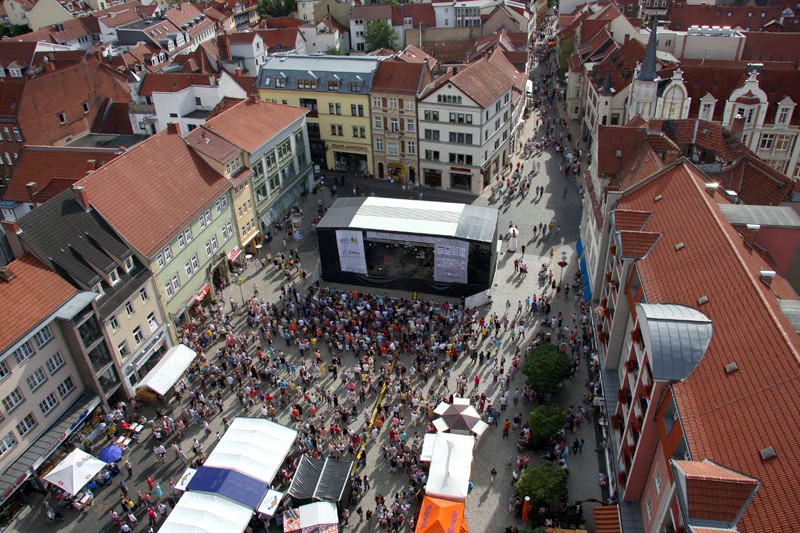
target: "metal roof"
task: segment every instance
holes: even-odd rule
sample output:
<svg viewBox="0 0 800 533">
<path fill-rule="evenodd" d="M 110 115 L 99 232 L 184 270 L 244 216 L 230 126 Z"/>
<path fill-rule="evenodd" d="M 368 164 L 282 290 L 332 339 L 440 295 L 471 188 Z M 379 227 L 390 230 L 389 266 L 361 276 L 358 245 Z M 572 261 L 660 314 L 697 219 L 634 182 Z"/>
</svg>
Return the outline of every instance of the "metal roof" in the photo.
<svg viewBox="0 0 800 533">
<path fill-rule="evenodd" d="M 737 225 L 756 224 L 772 227 L 800 228 L 800 217 L 793 208 L 785 206 L 750 205 L 740 204 L 720 204 L 719 208 L 731 224 Z"/>
<path fill-rule="evenodd" d="M 789 321 L 795 329 L 795 331 L 800 332 L 800 301 L 796 300 L 791 300 L 779 299 L 778 302 L 781 310 L 784 315 Z"/>
<path fill-rule="evenodd" d="M 712 321 L 702 313 L 692 308 L 680 305 L 668 304 L 640 304 L 636 308 L 644 341 L 650 355 L 653 378 L 670 381 L 682 381 L 691 373 L 703 357 L 710 342 L 712 334 Z"/>
<path fill-rule="evenodd" d="M 377 231 L 453 237 L 474 241 L 494 242 L 499 212 L 495 209 L 455 203 L 411 200 L 377 197 L 338 198 L 320 222 L 317 228 L 348 228 Z"/>
<path fill-rule="evenodd" d="M 366 94 L 370 92 L 373 75 L 382 58 L 367 56 L 355 56 L 351 57 L 337 56 L 312 56 L 288 54 L 289 55 L 274 56 L 261 66 L 256 84 L 256 88 L 271 89 L 279 88 L 299 91 L 296 80 L 314 80 L 317 84 L 317 91 L 329 91 L 328 82 L 338 82 L 338 91 L 329 92 Z M 277 76 L 286 80 L 285 87 L 276 87 L 273 81 Z M 352 91 L 351 83 L 360 83 L 360 91 Z"/>
</svg>

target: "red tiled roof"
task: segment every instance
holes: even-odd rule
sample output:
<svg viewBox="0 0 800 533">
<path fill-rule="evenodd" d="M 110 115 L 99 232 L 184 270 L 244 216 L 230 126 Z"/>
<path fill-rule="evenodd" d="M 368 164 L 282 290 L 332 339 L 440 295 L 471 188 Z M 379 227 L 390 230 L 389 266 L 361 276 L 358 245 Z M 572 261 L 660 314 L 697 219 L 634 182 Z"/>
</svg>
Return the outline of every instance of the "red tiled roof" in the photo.
<svg viewBox="0 0 800 533">
<path fill-rule="evenodd" d="M 261 26 L 265 28 L 275 29 L 284 28 L 298 28 L 307 22 L 291 17 L 271 17 L 261 20 Z"/>
<path fill-rule="evenodd" d="M 689 145 L 696 145 L 700 147 L 717 153 L 722 160 L 728 162 L 740 159 L 750 152 L 741 142 L 737 140 L 720 124 L 698 119 L 681 119 L 661 121 L 653 120 L 644 123 L 651 129 L 662 131 L 676 143 L 682 150 Z"/>
<path fill-rule="evenodd" d="M 291 50 L 296 47 L 297 37 L 300 31 L 297 27 L 291 27 L 290 28 L 268 29 L 259 29 L 255 30 L 262 38 L 267 48 L 279 48 Z"/>
<path fill-rule="evenodd" d="M 745 61 L 755 62 L 774 61 L 791 61 L 796 68 L 800 62 L 800 46 L 797 46 L 798 35 L 795 33 L 757 32 L 745 32 L 745 40 L 741 55 L 741 59 Z"/>
<path fill-rule="evenodd" d="M 507 91 L 513 84 L 513 80 L 492 64 L 485 58 L 469 65 L 451 78 L 450 82 L 457 87 L 480 106 L 485 108 L 491 105 Z"/>
<path fill-rule="evenodd" d="M 184 136 L 184 141 L 193 149 L 198 152 L 215 161 L 225 164 L 232 159 L 242 153 L 242 149 L 238 147 L 211 131 L 202 126 L 200 126 Z"/>
<path fill-rule="evenodd" d="M 172 93 L 181 91 L 192 86 L 212 86 L 212 76 L 205 74 L 175 73 L 147 73 L 142 81 L 139 90 L 139 96 L 151 96 L 154 92 Z"/>
<path fill-rule="evenodd" d="M 0 330 L 0 351 L 3 351 L 35 327 L 45 318 L 72 297 L 77 291 L 72 285 L 49 269 L 31 255 L 27 254 L 7 265 L 15 277 L 9 281 L 0 281 L 0 314 L 3 318 L 3 326 Z"/>
<path fill-rule="evenodd" d="M 436 58 L 439 63 L 450 64 L 466 64 L 469 58 L 474 51 L 475 47 L 474 42 L 470 41 L 424 41 L 424 51 Z"/>
<path fill-rule="evenodd" d="M 33 59 L 37 46 L 36 42 L 16 42 L 12 40 L 4 40 L 0 42 L 0 67 L 6 67 L 13 63 L 22 66 L 27 67 L 33 64 Z"/>
<path fill-rule="evenodd" d="M 772 168 L 754 154 L 750 153 L 721 175 L 722 184 L 725 189 L 733 189 L 737 192 L 742 202 L 752 205 L 780 205 L 790 194 L 793 188 L 791 179 Z"/>
<path fill-rule="evenodd" d="M 679 470 L 685 477 L 685 498 L 689 515 L 688 520 L 691 524 L 696 521 L 706 521 L 728 523 L 735 523 L 738 515 L 747 504 L 759 484 L 757 480 L 706 460 L 707 461 L 672 461 L 673 467 Z"/>
<path fill-rule="evenodd" d="M 664 163 L 658 154 L 663 153 L 679 153 L 679 148 L 661 134 L 655 134 L 643 128 L 633 128 L 622 126 L 600 126 L 598 133 L 598 176 L 612 179 L 611 185 L 623 189 L 629 187 L 640 180 L 664 167 Z"/>
<path fill-rule="evenodd" d="M 516 67 L 507 59 L 505 51 L 497 47 L 488 59 L 489 63 L 497 68 L 513 81 L 514 86 L 519 93 L 524 93 L 526 89 L 527 76 L 522 72 L 518 71 Z"/>
<path fill-rule="evenodd" d="M 620 256 L 626 259 L 640 259 L 646 257 L 661 237 L 660 233 L 637 231 L 620 231 L 618 236 L 620 244 Z"/>
<path fill-rule="evenodd" d="M 638 211 L 632 210 L 616 209 L 614 212 L 614 222 L 616 230 L 641 231 L 644 225 L 647 221 L 652 216 L 652 212 L 648 211 Z"/>
<path fill-rule="evenodd" d="M 706 4 L 698 5 L 679 2 L 671 2 L 668 17 L 671 29 L 687 31 L 692 25 L 723 26 L 729 26 L 733 28 L 756 31 L 772 20 L 781 18 L 781 14 L 785 7 L 729 7 Z M 796 18 L 784 18 L 783 31 L 797 32 L 799 27 Z"/>
<path fill-rule="evenodd" d="M 404 26 L 405 17 L 410 17 L 412 20 L 411 28 L 418 28 L 421 24 L 427 28 L 435 27 L 436 23 L 435 11 L 431 3 L 408 3 L 406 4 L 392 5 L 392 23 L 397 26 Z"/>
<path fill-rule="evenodd" d="M 4 80 L 0 81 L 0 115 L 16 115 L 19 111 L 19 107 L 22 101 L 24 93 L 25 85 L 24 79 L 16 80 Z"/>
<path fill-rule="evenodd" d="M 433 70 L 438 66 L 438 62 L 435 57 L 430 55 L 413 45 L 407 45 L 405 49 L 397 55 L 398 59 L 411 63 L 422 63 L 427 61 L 429 67 Z"/>
<path fill-rule="evenodd" d="M 256 102 L 246 99 L 210 119 L 197 129 L 206 129 L 213 132 L 234 145 L 250 153 L 255 151 L 270 139 L 278 134 L 308 113 L 308 109 L 260 101 Z"/>
<path fill-rule="evenodd" d="M 372 91 L 414 95 L 422 91 L 426 83 L 424 83 L 426 67 L 423 63 L 409 63 L 401 61 L 386 60 L 380 62 L 373 76 Z"/>
<path fill-rule="evenodd" d="M 200 34 L 204 32 L 214 25 L 213 21 L 205 17 L 200 20 L 196 20 L 203 14 L 195 6 L 188 2 L 184 2 L 170 8 L 165 11 L 164 15 L 168 21 L 172 23 L 177 28 L 181 28 L 182 25 L 187 24 L 194 19 L 196 22 L 192 24 L 186 30 L 189 34 L 191 38 L 195 38 Z"/>
<path fill-rule="evenodd" d="M 146 257 L 153 257 L 164 244 L 230 187 L 229 182 L 192 151 L 178 134 L 166 130 L 149 138 L 77 183 L 83 186 L 90 203 L 122 237 Z"/>
<path fill-rule="evenodd" d="M 38 193 L 34 198 L 36 203 L 43 203 L 66 189 L 72 184 L 86 176 L 88 171 L 97 169 L 121 153 L 118 149 L 104 148 L 81 148 L 26 145 L 22 149 L 17 166 L 8 189 L 5 194 L 4 199 L 22 202 L 32 202 L 26 184 L 36 181 Z"/>
<path fill-rule="evenodd" d="M 648 303 L 678 304 L 698 309 L 712 320 L 714 331 L 706 353 L 692 373 L 683 381 L 672 385 L 683 431 L 692 457 L 698 460 L 709 458 L 722 465 L 758 479 L 762 484 L 738 525 L 742 532 L 792 531 L 800 521 L 800 483 L 800 448 L 794 445 L 797 437 L 796 425 L 786 422 L 800 418 L 800 340 L 794 328 L 780 311 L 776 297 L 796 299 L 796 295 L 782 278 L 775 278 L 770 288 L 759 280 L 759 270 L 773 270 L 756 252 L 747 248 L 738 232 L 726 221 L 714 199 L 705 190 L 705 177 L 685 160 L 679 160 L 673 167 L 620 198 L 618 208 L 653 211 L 653 216 L 647 225 L 648 231 L 663 233 L 662 240 L 647 257 L 636 263 Z M 762 460 L 758 451 L 769 446 L 775 447 L 777 458 Z M 739 369 L 728 375 L 724 366 L 735 361 Z M 706 295 L 709 301 L 698 307 L 697 299 Z M 684 247 L 676 252 L 674 244 L 683 241 Z"/>
<path fill-rule="evenodd" d="M 322 24 L 333 30 L 337 30 L 341 33 L 345 33 L 350 32 L 348 28 L 341 24 L 335 19 L 330 15 L 322 19 L 319 24 Z"/>
<path fill-rule="evenodd" d="M 244 31 L 242 32 L 236 32 L 228 34 L 227 36 L 231 44 L 246 44 L 254 42 L 258 34 L 252 31 Z"/>
<path fill-rule="evenodd" d="M 371 5 L 360 5 L 353 7 L 349 17 L 351 21 L 354 19 L 375 20 L 379 19 L 391 21 L 392 17 L 392 5 L 386 4 L 373 4 Z"/>
</svg>

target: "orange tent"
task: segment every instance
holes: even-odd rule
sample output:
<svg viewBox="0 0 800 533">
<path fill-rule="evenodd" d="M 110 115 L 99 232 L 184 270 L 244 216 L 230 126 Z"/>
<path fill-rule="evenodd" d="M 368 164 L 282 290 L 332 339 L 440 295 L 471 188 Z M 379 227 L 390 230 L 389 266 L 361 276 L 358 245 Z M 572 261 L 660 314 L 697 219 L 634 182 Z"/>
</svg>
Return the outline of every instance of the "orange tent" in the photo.
<svg viewBox="0 0 800 533">
<path fill-rule="evenodd" d="M 461 533 L 467 533 L 468 529 L 464 514 L 465 507 L 463 503 L 456 502 L 443 499 L 426 496 L 423 500 L 415 531 L 415 533 L 446 533 L 450 532 Z"/>
</svg>

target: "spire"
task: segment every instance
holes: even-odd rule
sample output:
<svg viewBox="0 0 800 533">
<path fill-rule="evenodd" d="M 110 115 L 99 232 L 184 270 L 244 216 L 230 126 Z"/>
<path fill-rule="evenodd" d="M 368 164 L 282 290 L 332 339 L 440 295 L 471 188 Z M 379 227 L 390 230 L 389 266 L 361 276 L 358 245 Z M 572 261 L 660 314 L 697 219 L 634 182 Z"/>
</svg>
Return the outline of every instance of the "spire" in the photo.
<svg viewBox="0 0 800 533">
<path fill-rule="evenodd" d="M 645 81 L 654 81 L 656 78 L 656 61 L 657 39 L 657 31 L 658 17 L 654 16 L 652 19 L 652 26 L 648 44 L 645 53 L 644 61 L 637 77 L 638 80 Z"/>
</svg>

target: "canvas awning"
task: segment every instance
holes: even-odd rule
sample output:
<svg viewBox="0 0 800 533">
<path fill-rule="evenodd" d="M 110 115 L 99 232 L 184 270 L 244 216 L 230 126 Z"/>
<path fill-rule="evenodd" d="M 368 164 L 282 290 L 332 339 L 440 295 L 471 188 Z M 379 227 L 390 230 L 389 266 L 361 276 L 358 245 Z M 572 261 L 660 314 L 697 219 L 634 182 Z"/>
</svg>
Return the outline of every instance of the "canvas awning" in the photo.
<svg viewBox="0 0 800 533">
<path fill-rule="evenodd" d="M 184 373 L 196 356 L 196 352 L 182 344 L 180 344 L 169 349 L 156 366 L 152 368 L 148 374 L 137 384 L 137 389 L 147 388 L 161 395 L 165 395 Z"/>
<path fill-rule="evenodd" d="M 348 485 L 350 478 L 350 472 L 352 468 L 352 461 L 342 461 L 328 458 L 324 459 L 313 459 L 303 456 L 297 467 L 291 484 L 287 492 L 295 500 L 301 503 L 314 500 L 321 501 L 340 502 L 348 496 Z"/>
<path fill-rule="evenodd" d="M 443 533 L 448 532 L 461 533 L 467 531 L 466 524 L 464 517 L 464 505 L 463 503 L 426 496 L 423 500 L 420 511 L 415 533 Z"/>
<path fill-rule="evenodd" d="M 187 492 L 180 499 L 175 507 L 170 513 L 159 529 L 159 533 L 215 533 L 223 531 L 227 533 L 241 533 L 246 529 L 253 514 L 251 509 L 221 496 L 194 492 Z"/>
<path fill-rule="evenodd" d="M 252 477 L 236 471 L 205 466 L 201 466 L 194 475 L 187 486 L 187 491 L 197 491 L 221 495 L 252 509 L 257 509 L 268 489 L 268 484 Z"/>
<path fill-rule="evenodd" d="M 469 441 L 463 441 L 437 440 L 434 444 L 431 459 L 431 463 L 428 481 L 426 485 L 426 494 L 464 502 L 468 493 L 473 453 L 474 437 L 468 437 Z"/>
<path fill-rule="evenodd" d="M 424 436 L 422 449 L 420 455 L 420 460 L 424 462 L 430 462 L 433 456 L 433 452 L 434 446 L 437 441 L 450 441 L 459 444 L 463 443 L 463 446 L 473 446 L 475 442 L 475 438 L 471 435 L 467 435 L 448 433 L 429 433 Z"/>
<path fill-rule="evenodd" d="M 297 431 L 267 420 L 241 417 L 235 419 L 225 434 L 204 463 L 205 466 L 234 470 L 264 482 L 270 485 L 296 440 Z"/>
</svg>

